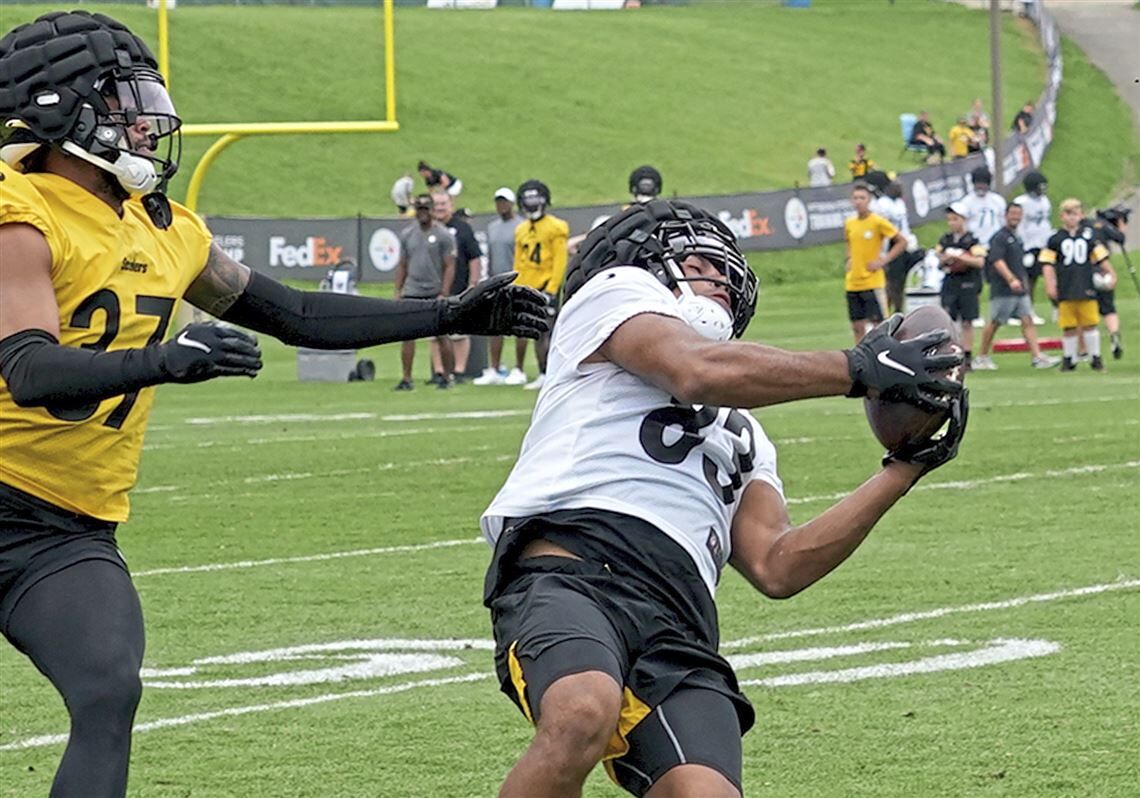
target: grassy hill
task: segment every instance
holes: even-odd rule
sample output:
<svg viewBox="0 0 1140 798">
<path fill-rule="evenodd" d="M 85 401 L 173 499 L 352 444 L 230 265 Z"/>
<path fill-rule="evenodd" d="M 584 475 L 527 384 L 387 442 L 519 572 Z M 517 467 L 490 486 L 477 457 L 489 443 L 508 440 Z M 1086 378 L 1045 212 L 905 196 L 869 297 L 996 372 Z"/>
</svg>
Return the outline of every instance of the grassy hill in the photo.
<svg viewBox="0 0 1140 798">
<path fill-rule="evenodd" d="M 667 193 L 698 194 L 777 188 L 804 180 L 805 162 L 817 146 L 826 146 L 841 172 L 855 142 L 866 141 L 873 158 L 886 168 L 912 168 L 913 160 L 899 157 L 898 113 L 926 107 L 943 133 L 975 96 L 989 97 L 987 15 L 925 0 L 818 0 L 810 11 L 742 1 L 681 8 L 646 8 L 634 13 L 560 13 L 523 9 L 453 12 L 399 7 L 396 12 L 399 134 L 252 137 L 232 145 L 212 166 L 200 197 L 200 211 L 222 215 L 339 215 L 388 213 L 390 183 L 422 157 L 457 174 L 466 181 L 465 203 L 487 211 L 494 188 L 538 175 L 550 185 L 556 205 L 588 204 L 624 197 L 626 175 L 633 166 L 650 161 L 664 172 Z M 216 122 L 366 119 L 381 116 L 384 103 L 379 10 L 349 7 L 192 6 L 176 9 L 172 18 L 172 92 L 187 122 Z M 1059 107 L 1058 141 L 1045 164 L 1056 196 L 1073 193 L 1101 203 L 1131 166 L 1137 148 L 1128 113 L 1106 79 L 1074 47 L 1066 47 L 1066 85 Z M 1006 120 L 1043 86 L 1043 59 L 1031 28 L 1009 17 L 1003 31 Z M 829 247 L 765 258 L 767 279 L 828 272 L 835 258 Z M 153 44 L 156 36 L 155 14 L 138 5 L 99 4 L 97 8 L 123 20 Z M 185 138 L 183 167 L 171 194 L 181 198 L 195 163 L 213 139 Z M 0 15 L 5 30 L 49 7 L 4 3 Z"/>
</svg>

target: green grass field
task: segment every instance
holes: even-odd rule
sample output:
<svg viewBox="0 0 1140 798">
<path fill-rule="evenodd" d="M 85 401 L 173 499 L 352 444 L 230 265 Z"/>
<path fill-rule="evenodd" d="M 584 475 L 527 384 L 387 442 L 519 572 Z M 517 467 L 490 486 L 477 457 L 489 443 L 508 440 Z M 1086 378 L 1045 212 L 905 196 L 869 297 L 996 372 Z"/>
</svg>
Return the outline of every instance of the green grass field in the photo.
<svg viewBox="0 0 1140 798">
<path fill-rule="evenodd" d="M 489 621 L 479 599 L 487 549 L 476 541 L 478 516 L 510 470 L 535 396 L 517 389 L 462 386 L 445 393 L 421 384 L 411 395 L 395 394 L 398 348 L 372 350 L 380 375 L 370 384 L 298 384 L 292 350 L 266 341 L 268 364 L 258 380 L 161 387 L 130 521 L 119 536 L 142 596 L 148 623 L 147 668 L 168 673 L 148 675 L 133 763 L 131 798 L 490 796 L 528 738 L 528 726 L 490 680 Z M 730 573 L 718 593 L 726 653 L 743 656 L 820 649 L 795 661 L 754 665 L 740 671 L 746 681 L 799 675 L 804 685 L 749 685 L 760 721 L 745 740 L 747 794 L 771 796 L 1021 796 L 1027 798 L 1129 798 L 1138 782 L 1135 720 L 1140 710 L 1135 620 L 1140 610 L 1140 460 L 1140 366 L 1133 332 L 1131 350 L 1105 374 L 1032 371 L 1024 355 L 998 355 L 999 372 L 973 374 L 971 428 L 959 459 L 927 479 L 895 508 L 851 561 L 805 594 L 783 603 L 766 600 Z M 874 471 L 880 454 L 855 401 L 830 399 L 770 408 L 757 414 L 778 447 L 794 520 L 807 520 Z M 0 646 L 4 712 L 0 730 L 0 796 L 45 795 L 62 745 L 35 738 L 66 733 L 66 715 L 53 691 L 19 654 Z M 841 297 L 830 283 L 778 287 L 765 294 L 749 337 L 792 348 L 839 347 L 849 343 Z M 887 676 L 910 663 L 955 655 L 967 663 L 1006 652 L 1014 659 L 982 667 Z M 388 652 L 393 675 L 324 675 Z M 1127 283 L 1119 290 L 1125 330 L 1140 330 L 1140 301 Z M 829 683 L 807 674 L 856 669 L 881 677 Z M 206 659 L 324 644 L 328 649 L 251 657 L 240 663 Z M 596 773 L 586 794 L 616 798 L 618 791 Z M 263 683 L 299 671 L 318 672 L 305 684 Z M 431 648 L 439 640 L 476 641 L 456 651 Z M 423 351 L 416 375 L 427 375 Z"/>
</svg>

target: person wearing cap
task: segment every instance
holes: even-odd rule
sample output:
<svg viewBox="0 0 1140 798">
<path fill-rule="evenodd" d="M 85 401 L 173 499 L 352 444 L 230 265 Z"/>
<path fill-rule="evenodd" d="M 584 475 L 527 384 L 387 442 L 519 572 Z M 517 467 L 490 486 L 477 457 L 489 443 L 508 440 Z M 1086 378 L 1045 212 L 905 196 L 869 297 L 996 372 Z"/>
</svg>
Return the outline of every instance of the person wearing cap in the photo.
<svg viewBox="0 0 1140 798">
<path fill-rule="evenodd" d="M 947 207 L 947 222 L 948 230 L 932 249 L 940 268 L 946 272 L 941 288 L 940 301 L 943 308 L 954 321 L 961 324 L 961 341 L 964 351 L 964 367 L 969 371 L 972 367 L 973 323 L 979 316 L 979 295 L 986 249 L 967 228 L 967 211 L 960 201 Z"/>
<path fill-rule="evenodd" d="M 523 217 L 515 211 L 516 194 L 513 190 L 506 186 L 498 188 L 493 195 L 497 217 L 488 224 L 486 232 L 487 244 L 487 278 L 513 271 L 515 239 L 515 230 L 523 221 Z M 482 375 L 473 380 L 473 384 L 481 386 L 506 384 L 507 371 L 502 367 L 503 336 L 496 336 L 489 339 L 489 366 L 485 368 Z"/>
<path fill-rule="evenodd" d="M 456 245 L 454 236 L 441 224 L 433 219 L 433 197 L 428 194 L 419 194 L 413 201 L 415 219 L 399 233 L 401 255 L 395 271 L 395 290 L 397 299 L 426 299 L 447 298 L 455 276 Z M 415 353 L 415 341 L 402 341 L 401 348 L 402 378 L 394 390 L 405 391 L 413 390 L 412 369 Z M 454 368 L 454 354 L 451 340 L 444 333 L 434 337 L 439 343 L 444 372 L 450 374 Z M 437 386 L 446 389 L 451 384 L 445 380 Z"/>
<path fill-rule="evenodd" d="M 848 168 L 852 176 L 852 180 L 857 180 L 864 177 L 870 172 L 876 169 L 876 165 L 874 161 L 868 158 L 866 154 L 866 146 L 862 143 L 858 143 L 855 148 L 855 157 L 848 164 Z"/>
</svg>

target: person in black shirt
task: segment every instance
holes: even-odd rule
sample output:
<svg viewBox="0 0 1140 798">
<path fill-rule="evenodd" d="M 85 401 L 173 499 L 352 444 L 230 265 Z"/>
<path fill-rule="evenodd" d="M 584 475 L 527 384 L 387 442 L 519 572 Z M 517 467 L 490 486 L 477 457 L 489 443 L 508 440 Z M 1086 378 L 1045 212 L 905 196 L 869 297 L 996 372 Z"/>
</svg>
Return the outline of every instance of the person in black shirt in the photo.
<svg viewBox="0 0 1140 798">
<path fill-rule="evenodd" d="M 463 181 L 449 172 L 431 167 L 426 161 L 420 160 L 416 168 L 424 180 L 429 193 L 439 190 L 445 191 L 454 198 L 462 192 Z"/>
<path fill-rule="evenodd" d="M 935 157 L 940 161 L 944 159 L 946 152 L 944 144 L 938 136 L 928 118 L 928 113 L 924 110 L 919 113 L 908 144 L 916 144 L 926 147 L 930 161 Z"/>
<path fill-rule="evenodd" d="M 941 304 L 952 319 L 961 324 L 961 338 L 965 359 L 964 366 L 967 370 L 972 369 L 973 321 L 979 317 L 979 296 L 982 279 L 981 271 L 987 251 L 967 229 L 967 209 L 959 203 L 952 203 L 947 210 L 947 222 L 949 229 L 939 240 L 934 249 L 940 266 L 946 273 L 941 288 Z"/>
<path fill-rule="evenodd" d="M 452 196 L 442 191 L 437 191 L 432 194 L 433 207 L 432 216 L 452 233 L 456 242 L 456 257 L 455 274 L 450 293 L 456 295 L 479 282 L 482 276 L 482 251 L 469 223 L 455 211 Z M 454 369 L 451 375 L 444 375 L 438 344 L 434 339 L 431 344 L 434 383 L 447 378 L 450 382 L 462 382 L 465 378 L 470 350 L 470 337 L 465 335 L 452 335 L 451 339 L 454 353 Z"/>
<path fill-rule="evenodd" d="M 1111 251 L 1110 242 L 1115 242 L 1125 254 L 1126 231 L 1131 209 L 1121 204 L 1110 208 L 1096 211 L 1094 219 L 1085 219 L 1084 223 L 1091 226 L 1098 239 L 1107 250 Z M 1114 359 L 1121 359 L 1123 355 L 1122 338 L 1119 318 L 1115 305 L 1115 288 L 1097 290 L 1098 310 L 1110 335 L 1112 350 Z"/>
<path fill-rule="evenodd" d="M 1020 111 L 1015 116 L 1011 126 L 1011 130 L 1022 135 L 1027 134 L 1032 123 L 1035 108 L 1033 102 L 1026 102 Z"/>
<path fill-rule="evenodd" d="M 1093 370 L 1104 371 L 1104 365 L 1100 354 L 1099 315 L 1096 298 L 1097 291 L 1093 276 L 1099 271 L 1107 276 L 1109 287 L 1114 286 L 1116 276 L 1108 257 L 1108 250 L 1098 239 L 1092 227 L 1083 223 L 1083 210 L 1080 200 L 1069 198 L 1060 203 L 1062 226 L 1049 240 L 1039 256 L 1049 298 L 1058 302 L 1058 323 L 1063 331 L 1062 345 L 1064 356 L 1062 371 L 1073 371 L 1076 367 L 1079 335 L 1091 360 Z"/>
<path fill-rule="evenodd" d="M 1021 206 L 1011 202 L 1006 210 L 1005 225 L 994 235 L 989 243 L 985 267 L 990 287 L 990 318 L 984 330 L 979 354 L 973 364 L 973 370 L 996 370 L 997 366 L 989 356 L 994 336 L 998 328 L 1012 318 L 1020 319 L 1023 334 L 1032 356 L 1032 367 L 1037 368 L 1049 368 L 1058 365 L 1058 359 L 1041 354 L 1033 315 L 1033 308 L 1027 292 L 1028 276 L 1024 263 L 1024 246 L 1016 231 L 1024 215 Z"/>
</svg>

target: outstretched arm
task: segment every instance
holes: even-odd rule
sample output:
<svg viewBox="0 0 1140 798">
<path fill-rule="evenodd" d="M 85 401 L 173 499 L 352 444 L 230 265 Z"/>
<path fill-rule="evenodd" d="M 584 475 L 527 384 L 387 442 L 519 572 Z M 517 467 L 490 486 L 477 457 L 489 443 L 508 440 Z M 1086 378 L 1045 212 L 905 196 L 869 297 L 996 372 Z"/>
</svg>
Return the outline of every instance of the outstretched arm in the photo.
<svg viewBox="0 0 1140 798">
<path fill-rule="evenodd" d="M 541 295 L 528 289 L 509 285 L 511 278 L 487 281 L 456 297 L 437 300 L 381 299 L 322 292 L 301 292 L 255 272 L 228 256 L 214 244 L 202 272 L 186 291 L 185 298 L 194 305 L 226 321 L 275 336 L 287 344 L 329 349 L 362 347 L 451 333 L 536 337 L 547 328 Z"/>
<path fill-rule="evenodd" d="M 884 513 L 904 495 L 920 474 L 922 467 L 906 463 L 891 463 L 865 482 L 852 493 L 814 519 L 800 526 L 791 526 L 784 500 L 774 488 L 761 480 L 755 480 L 746 488 L 733 521 L 731 564 L 755 587 L 770 598 L 787 598 L 805 589 L 841 564 L 862 542 Z"/>
</svg>

